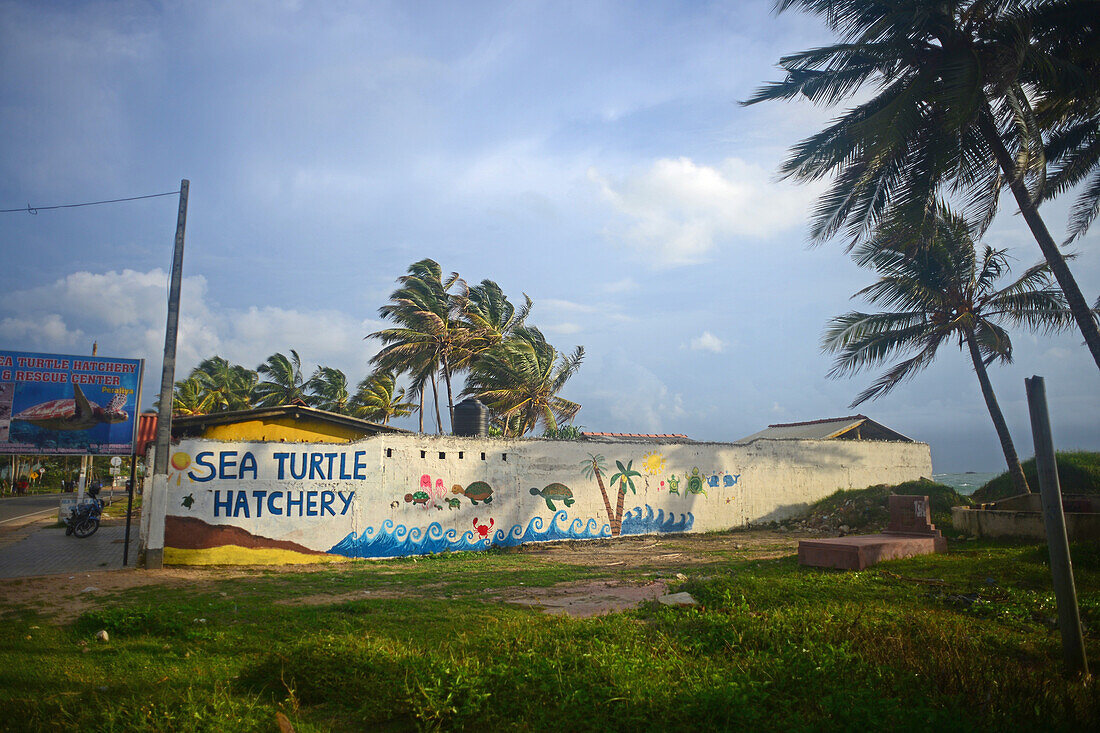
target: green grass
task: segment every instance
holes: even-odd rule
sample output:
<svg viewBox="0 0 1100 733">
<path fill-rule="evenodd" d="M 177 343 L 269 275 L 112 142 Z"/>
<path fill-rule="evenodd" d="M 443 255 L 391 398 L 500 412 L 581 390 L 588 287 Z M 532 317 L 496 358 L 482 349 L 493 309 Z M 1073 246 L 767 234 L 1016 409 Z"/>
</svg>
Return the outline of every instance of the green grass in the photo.
<svg viewBox="0 0 1100 733">
<path fill-rule="evenodd" d="M 1058 469 L 1060 486 L 1064 494 L 1100 494 L 1100 453 L 1084 451 L 1066 451 L 1056 453 L 1056 461 Z M 971 498 L 976 502 L 986 502 L 1017 495 L 1007 471 L 992 480 L 974 492 Z M 1022 463 L 1024 473 L 1032 492 L 1039 493 L 1039 486 L 1034 457 Z"/>
<path fill-rule="evenodd" d="M 885 563 L 859 573 L 800 568 L 792 557 L 770 560 L 708 558 L 681 586 L 700 600 L 700 607 L 672 609 L 650 603 L 637 611 L 584 620 L 553 617 L 495 600 L 499 590 L 605 577 L 651 579 L 656 568 L 580 568 L 526 553 L 494 551 L 331 567 L 315 572 L 266 571 L 191 587 L 149 586 L 131 589 L 66 625 L 0 601 L 0 728 L 11 730 L 275 730 L 275 712 L 286 713 L 298 731 L 451 729 L 490 730 L 706 730 L 756 727 L 771 730 L 1088 730 L 1100 725 L 1100 685 L 1064 679 L 1045 549 L 1038 545 L 977 542 L 954 543 L 949 554 Z M 1074 563 L 1089 656 L 1100 664 L 1100 543 L 1074 545 Z M 331 593 L 329 601 L 308 606 L 279 603 Z M 99 628 L 110 632 L 110 643 L 93 641 Z"/>
</svg>

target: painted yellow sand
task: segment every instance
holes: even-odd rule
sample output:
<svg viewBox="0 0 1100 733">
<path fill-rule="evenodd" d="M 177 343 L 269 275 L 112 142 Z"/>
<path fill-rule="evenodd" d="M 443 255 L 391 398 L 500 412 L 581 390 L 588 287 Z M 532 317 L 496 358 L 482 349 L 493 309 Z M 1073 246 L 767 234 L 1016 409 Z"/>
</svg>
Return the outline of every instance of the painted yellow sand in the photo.
<svg viewBox="0 0 1100 733">
<path fill-rule="evenodd" d="M 233 545 L 226 545 L 213 548 L 197 549 L 186 549 L 165 547 L 163 553 L 163 563 L 177 565 L 215 565 L 219 564 L 236 565 L 258 565 L 305 564 L 346 562 L 351 559 L 340 555 L 322 554 L 315 555 L 274 548 L 249 548 Z"/>
</svg>

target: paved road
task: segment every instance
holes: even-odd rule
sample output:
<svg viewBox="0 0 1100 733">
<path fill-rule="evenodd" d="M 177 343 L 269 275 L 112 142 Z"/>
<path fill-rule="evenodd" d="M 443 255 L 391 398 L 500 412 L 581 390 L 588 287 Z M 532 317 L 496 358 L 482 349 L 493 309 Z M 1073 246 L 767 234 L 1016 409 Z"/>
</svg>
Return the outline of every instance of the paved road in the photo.
<svg viewBox="0 0 1100 733">
<path fill-rule="evenodd" d="M 52 526 L 23 529 L 17 537 L 9 537 L 9 542 L 0 547 L 0 578 L 10 578 L 118 569 L 122 568 L 123 545 L 125 534 L 124 523 L 101 525 L 95 534 L 88 538 L 81 539 L 66 535 L 63 528 Z M 131 528 L 129 566 L 134 567 L 138 545 L 137 526 Z"/>
<path fill-rule="evenodd" d="M 52 513 L 56 515 L 61 499 L 66 498 L 72 499 L 75 495 L 72 491 L 68 493 L 36 494 L 21 496 L 11 496 L 0 499 L 0 526 L 17 525 L 47 517 Z M 105 490 L 99 495 L 106 503 L 112 498 L 125 500 L 126 492 L 122 490 Z"/>
</svg>

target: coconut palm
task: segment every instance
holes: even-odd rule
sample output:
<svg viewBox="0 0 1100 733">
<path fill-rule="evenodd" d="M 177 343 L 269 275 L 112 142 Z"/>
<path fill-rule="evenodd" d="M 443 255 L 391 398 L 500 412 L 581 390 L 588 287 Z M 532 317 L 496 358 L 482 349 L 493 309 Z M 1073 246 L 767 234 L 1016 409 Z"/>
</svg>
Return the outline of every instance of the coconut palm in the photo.
<svg viewBox="0 0 1100 733">
<path fill-rule="evenodd" d="M 341 414 L 349 414 L 349 393 L 346 375 L 340 370 L 332 367 L 319 366 L 305 386 L 311 393 L 306 400 L 310 405 L 317 408 Z"/>
<path fill-rule="evenodd" d="M 270 355 L 265 362 L 257 367 L 258 374 L 267 378 L 255 386 L 254 394 L 257 404 L 266 407 L 291 404 L 297 401 L 305 402 L 305 381 L 302 374 L 300 357 L 296 350 L 291 349 L 289 358 L 280 352 Z"/>
<path fill-rule="evenodd" d="M 232 365 L 225 359 L 216 355 L 202 361 L 189 375 L 189 380 L 193 379 L 200 389 L 202 397 L 198 407 L 202 414 L 235 410 L 249 409 L 252 405 L 252 393 L 257 381 L 256 373 L 240 365 Z"/>
<path fill-rule="evenodd" d="M 184 416 L 192 416 L 204 414 L 203 407 L 204 388 L 201 380 L 193 375 L 184 380 L 176 383 L 173 395 L 173 415 Z"/>
<path fill-rule="evenodd" d="M 387 425 L 391 418 L 408 416 L 418 407 L 413 403 L 404 401 L 406 393 L 404 388 L 396 389 L 396 378 L 390 371 L 376 371 L 361 381 L 351 402 L 353 414 L 364 419 Z"/>
<path fill-rule="evenodd" d="M 914 354 L 892 366 L 859 395 L 851 406 L 882 396 L 929 365 L 942 344 L 957 337 L 960 348 L 967 348 L 1016 488 L 1023 494 L 1029 490 L 1004 418 L 996 399 L 986 368 L 991 361 L 1011 362 L 1012 344 L 1000 321 L 1047 330 L 1063 328 L 1073 324 L 1062 294 L 1050 281 L 1046 262 L 1028 269 L 1021 277 L 1004 288 L 995 289 L 995 282 L 1010 270 L 1005 252 L 987 247 L 978 258 L 970 226 L 959 216 L 940 206 L 933 228 L 923 242 L 911 241 L 919 230 L 904 222 L 893 221 L 882 224 L 873 238 L 855 249 L 856 262 L 879 273 L 879 280 L 855 294 L 891 309 L 877 313 L 851 312 L 830 320 L 822 341 L 824 350 L 838 354 L 829 376 L 838 377 L 889 362 L 904 354 Z"/>
<path fill-rule="evenodd" d="M 520 436 L 534 429 L 540 421 L 545 427 L 556 428 L 559 422 L 571 420 L 581 408 L 579 404 L 557 395 L 583 362 L 584 348 L 579 346 L 568 356 L 559 353 L 536 327 L 525 327 L 516 330 L 511 337 L 483 353 L 471 365 L 464 394 L 482 400 L 497 420 L 503 423 L 505 437 Z"/>
<path fill-rule="evenodd" d="M 461 318 L 469 333 L 465 349 L 468 359 L 476 359 L 477 355 L 495 346 L 522 327 L 532 307 L 532 300 L 524 293 L 524 304 L 518 309 L 510 302 L 498 284 L 491 280 L 485 279 L 480 284 L 470 287 L 466 296 Z"/>
<path fill-rule="evenodd" d="M 380 316 L 398 325 L 370 334 L 367 338 L 379 338 L 386 346 L 370 360 L 379 368 L 397 373 L 414 372 L 423 377 L 424 366 L 431 366 L 430 378 L 437 401 L 438 395 L 435 379 L 436 372 L 442 375 L 446 385 L 448 407 L 453 422 L 453 400 L 451 379 L 455 364 L 461 363 L 465 359 L 464 344 L 469 335 L 458 319 L 465 302 L 465 284 L 455 272 L 443 279 L 441 267 L 432 259 L 424 259 L 410 266 L 407 274 L 398 279 L 399 287 L 390 295 L 390 302 L 379 309 Z M 437 411 L 438 430 L 442 433 L 442 424 Z"/>
<path fill-rule="evenodd" d="M 822 17 L 842 42 L 781 58 L 786 79 L 762 87 L 746 104 L 805 96 L 816 104 L 832 106 L 870 86 L 875 95 L 843 113 L 825 129 L 796 145 L 781 169 L 783 177 L 812 182 L 835 174 L 835 181 L 818 202 L 811 230 L 814 239 L 824 240 L 843 230 L 853 246 L 870 237 L 877 223 L 895 216 L 932 228 L 939 196 L 950 193 L 962 195 L 970 217 L 986 226 L 994 216 L 1000 192 L 1006 182 L 1063 293 L 1098 367 L 1100 363 L 1100 331 L 1087 303 L 1037 209 L 1046 169 L 1041 125 L 1028 92 L 1073 89 L 1063 81 L 1078 67 L 1062 45 L 1036 38 L 1035 26 L 1047 22 L 1071 37 L 1074 25 L 1095 24 L 1095 2 L 1063 2 L 1077 14 L 1057 21 L 1056 0 L 892 0 L 778 0 L 779 11 L 797 7 Z"/>
</svg>

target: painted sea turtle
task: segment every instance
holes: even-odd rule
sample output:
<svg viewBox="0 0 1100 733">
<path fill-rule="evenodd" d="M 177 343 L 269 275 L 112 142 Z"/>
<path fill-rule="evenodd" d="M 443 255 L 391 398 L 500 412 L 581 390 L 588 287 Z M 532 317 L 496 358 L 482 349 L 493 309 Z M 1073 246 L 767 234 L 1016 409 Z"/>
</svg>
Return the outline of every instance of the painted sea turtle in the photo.
<svg viewBox="0 0 1100 733">
<path fill-rule="evenodd" d="M 707 495 L 704 487 L 703 478 L 699 475 L 699 471 L 697 467 L 693 467 L 691 476 L 687 478 L 686 493 L 697 494 Z"/>
<path fill-rule="evenodd" d="M 83 393 L 79 385 L 73 384 L 74 399 L 51 400 L 28 408 L 13 416 L 12 420 L 21 420 L 50 431 L 75 431 L 89 429 L 104 423 L 119 423 L 128 420 L 128 415 L 124 410 L 127 396 L 119 394 L 115 396 L 106 407 L 90 402 Z"/>
<path fill-rule="evenodd" d="M 679 489 L 678 489 L 680 481 L 679 477 L 675 474 L 673 474 L 669 477 L 668 482 L 669 490 L 670 494 L 674 494 L 679 495 Z"/>
<path fill-rule="evenodd" d="M 487 504 L 491 503 L 492 499 L 493 490 L 491 486 L 485 482 L 481 481 L 475 481 L 464 489 L 459 485 L 454 485 L 452 489 L 452 493 L 463 495 L 469 499 L 473 505 L 477 505 L 479 501 Z"/>
<path fill-rule="evenodd" d="M 453 510 L 461 508 L 461 503 L 459 499 L 452 497 L 446 499 L 446 503 L 448 504 L 449 508 Z"/>
<path fill-rule="evenodd" d="M 428 493 L 423 491 L 418 491 L 414 493 L 406 494 L 404 498 L 405 502 L 420 505 L 427 507 L 428 502 L 430 501 L 430 497 Z"/>
<path fill-rule="evenodd" d="M 542 496 L 551 511 L 556 511 L 553 501 L 560 501 L 567 507 L 571 506 L 574 502 L 573 495 L 571 489 L 563 484 L 555 482 L 548 485 L 543 489 L 531 488 L 530 493 L 536 496 Z"/>
</svg>

